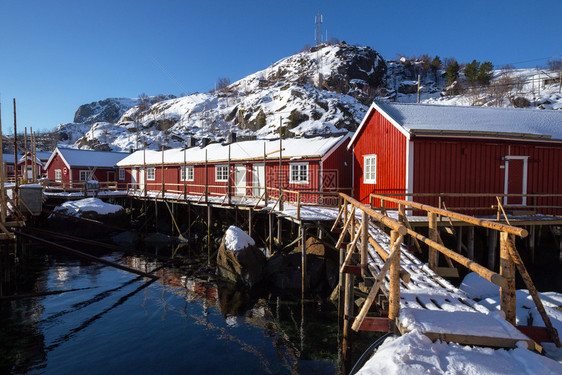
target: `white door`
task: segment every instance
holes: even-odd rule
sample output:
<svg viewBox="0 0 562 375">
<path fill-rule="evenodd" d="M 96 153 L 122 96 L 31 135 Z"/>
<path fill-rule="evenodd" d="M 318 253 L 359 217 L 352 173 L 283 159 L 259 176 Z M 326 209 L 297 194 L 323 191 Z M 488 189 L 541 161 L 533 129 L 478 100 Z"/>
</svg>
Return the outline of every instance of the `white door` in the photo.
<svg viewBox="0 0 562 375">
<path fill-rule="evenodd" d="M 238 196 L 245 196 L 246 194 L 246 166 L 244 165 L 236 165 L 235 168 L 235 195 Z"/>
<path fill-rule="evenodd" d="M 252 186 L 254 186 L 253 191 L 253 196 L 259 197 L 263 194 L 265 186 L 265 170 L 263 165 L 257 165 L 259 166 L 254 165 L 252 171 Z"/>
<path fill-rule="evenodd" d="M 512 194 L 516 196 L 508 196 L 504 197 L 504 205 L 518 205 L 525 206 L 527 203 L 527 196 L 521 196 L 521 194 L 527 194 L 528 160 L 529 156 L 516 156 L 510 155 L 504 157 L 505 165 L 504 194 Z"/>
<path fill-rule="evenodd" d="M 131 180 L 132 188 L 135 189 L 138 187 L 136 185 L 138 181 L 137 175 L 138 176 L 137 172 L 137 168 L 132 168 L 131 171 Z"/>
<path fill-rule="evenodd" d="M 145 186 L 145 169 L 143 168 L 139 168 L 139 188 L 140 190 L 144 190 Z"/>
</svg>

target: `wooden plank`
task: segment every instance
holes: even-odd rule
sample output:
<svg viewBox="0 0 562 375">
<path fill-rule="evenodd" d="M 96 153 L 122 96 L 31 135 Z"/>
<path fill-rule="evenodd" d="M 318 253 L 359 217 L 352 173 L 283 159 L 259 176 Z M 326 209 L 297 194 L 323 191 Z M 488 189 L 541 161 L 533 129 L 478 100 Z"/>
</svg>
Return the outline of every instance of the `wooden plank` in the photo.
<svg viewBox="0 0 562 375">
<path fill-rule="evenodd" d="M 454 343 L 465 345 L 501 348 L 516 348 L 518 342 L 523 341 L 521 340 L 503 337 L 490 337 L 467 335 L 459 334 L 445 333 L 423 332 L 424 336 L 425 335 L 433 341 L 440 340 L 445 342 Z M 532 339 L 526 340 L 530 348 L 534 348 L 535 342 Z"/>
<path fill-rule="evenodd" d="M 548 330 L 544 327 L 528 326 L 516 326 L 517 329 L 527 336 L 532 339 L 536 342 L 541 343 L 547 342 L 548 343 L 552 343 L 553 341 L 549 334 Z"/>
<path fill-rule="evenodd" d="M 341 272 L 344 274 L 361 275 L 361 268 L 360 266 L 352 265 L 348 265 L 346 266 L 344 265 Z"/>
<path fill-rule="evenodd" d="M 437 267 L 434 271 L 440 276 L 446 278 L 457 278 L 459 277 L 459 273 L 457 268 L 445 267 Z"/>
<path fill-rule="evenodd" d="M 383 332 L 391 332 L 391 322 L 392 322 L 389 318 L 385 317 L 365 317 L 359 329 L 360 331 Z"/>
</svg>

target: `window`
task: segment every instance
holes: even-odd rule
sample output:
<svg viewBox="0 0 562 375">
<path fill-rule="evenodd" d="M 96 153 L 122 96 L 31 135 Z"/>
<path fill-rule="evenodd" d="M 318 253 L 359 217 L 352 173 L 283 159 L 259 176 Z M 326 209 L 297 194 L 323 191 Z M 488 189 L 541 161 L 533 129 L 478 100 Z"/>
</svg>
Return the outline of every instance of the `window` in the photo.
<svg viewBox="0 0 562 375">
<path fill-rule="evenodd" d="M 364 157 L 364 161 L 363 182 L 365 183 L 376 184 L 376 167 L 377 155 L 375 154 L 373 155 L 365 155 Z"/>
<path fill-rule="evenodd" d="M 56 169 L 55 172 L 55 181 L 58 182 L 62 182 L 62 170 L 60 169 Z"/>
<path fill-rule="evenodd" d="M 291 164 L 290 167 L 290 183 L 305 184 L 309 183 L 308 176 L 308 163 L 300 163 L 296 164 Z"/>
<path fill-rule="evenodd" d="M 194 181 L 194 170 L 193 166 L 182 166 L 181 169 L 181 180 L 184 181 Z"/>
<path fill-rule="evenodd" d="M 228 166 L 226 165 L 219 165 L 215 167 L 215 181 L 228 181 Z"/>
<path fill-rule="evenodd" d="M 8 172 L 13 173 L 14 170 L 14 166 L 12 165 L 8 165 Z"/>
<path fill-rule="evenodd" d="M 154 167 L 151 167 L 147 168 L 147 180 L 155 180 L 155 169 Z"/>
<path fill-rule="evenodd" d="M 125 169 L 121 168 L 119 168 L 119 180 L 125 180 Z"/>
<path fill-rule="evenodd" d="M 79 173 L 79 180 L 82 181 L 87 181 L 90 175 L 90 171 L 86 170 L 80 170 Z"/>
</svg>

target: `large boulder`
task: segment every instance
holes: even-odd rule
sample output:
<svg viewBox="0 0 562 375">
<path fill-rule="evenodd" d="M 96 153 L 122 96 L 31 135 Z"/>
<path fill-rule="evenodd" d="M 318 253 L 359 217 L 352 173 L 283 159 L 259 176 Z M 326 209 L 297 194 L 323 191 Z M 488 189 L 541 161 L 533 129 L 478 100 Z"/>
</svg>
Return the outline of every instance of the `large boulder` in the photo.
<svg viewBox="0 0 562 375">
<path fill-rule="evenodd" d="M 217 274 L 218 276 L 236 283 L 251 287 L 255 285 L 261 281 L 263 277 L 263 269 L 266 262 L 266 258 L 262 251 L 255 246 L 255 242 L 252 238 L 239 228 L 231 225 L 227 230 L 221 242 L 217 256 Z"/>
</svg>

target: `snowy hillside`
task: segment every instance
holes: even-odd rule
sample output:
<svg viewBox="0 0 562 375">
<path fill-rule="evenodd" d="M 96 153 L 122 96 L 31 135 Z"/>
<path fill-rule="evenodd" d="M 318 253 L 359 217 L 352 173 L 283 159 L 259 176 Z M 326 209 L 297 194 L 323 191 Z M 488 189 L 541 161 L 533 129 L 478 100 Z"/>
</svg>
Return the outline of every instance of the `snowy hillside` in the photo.
<svg viewBox="0 0 562 375">
<path fill-rule="evenodd" d="M 61 136 L 61 143 L 75 147 L 108 150 L 127 150 L 141 148 L 144 140 L 148 148 L 156 149 L 182 146 L 189 137 L 201 138 L 206 137 L 213 141 L 220 141 L 233 131 L 241 138 L 270 138 L 278 136 L 280 123 L 286 137 L 305 134 L 318 135 L 340 132 L 345 130 L 354 131 L 363 118 L 373 98 L 402 102 L 417 102 L 417 75 L 421 70 L 421 102 L 448 105 L 475 105 L 548 109 L 562 109 L 562 96 L 558 92 L 557 73 L 526 69 L 494 70 L 490 86 L 460 85 L 464 76 L 461 70 L 459 81 L 447 88 L 443 66 L 432 70 L 427 69 L 427 61 L 398 60 L 386 61 L 373 49 L 340 43 L 335 45 L 321 45 L 283 59 L 263 70 L 207 93 L 198 93 L 179 98 L 164 96 L 129 99 L 109 99 L 80 107 L 75 116 L 76 123 L 58 125 L 57 130 Z M 117 113 L 122 115 L 118 118 L 110 118 Z"/>
</svg>

